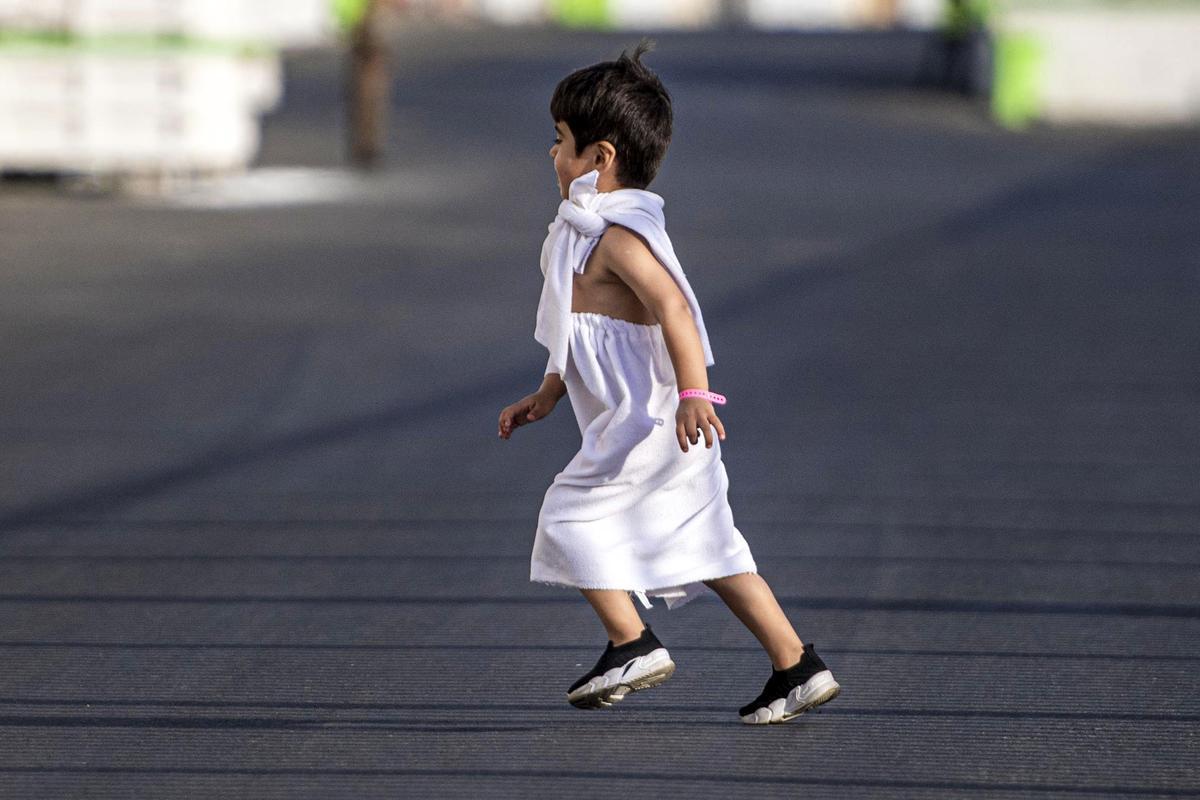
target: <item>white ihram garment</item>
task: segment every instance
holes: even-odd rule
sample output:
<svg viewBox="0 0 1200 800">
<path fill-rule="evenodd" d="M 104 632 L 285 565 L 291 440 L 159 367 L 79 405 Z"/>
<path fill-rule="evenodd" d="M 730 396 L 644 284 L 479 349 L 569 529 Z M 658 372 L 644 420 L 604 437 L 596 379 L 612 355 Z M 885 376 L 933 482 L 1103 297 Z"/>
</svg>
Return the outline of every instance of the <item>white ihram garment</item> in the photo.
<svg viewBox="0 0 1200 800">
<path fill-rule="evenodd" d="M 651 605 L 646 595 L 662 597 L 672 609 L 709 590 L 702 580 L 758 570 L 746 542 L 734 524 L 727 497 L 728 481 L 717 437 L 708 449 L 702 439 L 684 454 L 674 433 L 679 390 L 660 324 L 645 325 L 590 312 L 570 312 L 572 272 L 582 272 L 588 255 L 609 223 L 621 224 L 639 233 L 674 278 L 691 306 L 709 366 L 713 361 L 698 305 L 665 233 L 661 197 L 645 190 L 623 189 L 605 193 L 595 191 L 595 170 L 573 181 L 542 249 L 543 288 L 534 337 L 551 351 L 547 370 L 562 375 L 582 436 L 582 448 L 556 477 L 544 496 L 531 557 L 530 581 L 582 588 L 622 589 L 634 592 L 647 608 Z"/>
</svg>

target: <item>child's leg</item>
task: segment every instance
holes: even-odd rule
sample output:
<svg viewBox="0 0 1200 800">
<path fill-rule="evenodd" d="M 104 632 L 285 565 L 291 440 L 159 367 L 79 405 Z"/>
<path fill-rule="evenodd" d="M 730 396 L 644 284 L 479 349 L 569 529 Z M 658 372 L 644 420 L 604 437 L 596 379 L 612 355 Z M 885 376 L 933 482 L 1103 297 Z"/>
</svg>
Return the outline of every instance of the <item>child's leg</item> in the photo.
<svg viewBox="0 0 1200 800">
<path fill-rule="evenodd" d="M 703 582 L 713 589 L 733 612 L 758 639 L 770 657 L 775 669 L 786 669 L 796 664 L 803 654 L 803 645 L 765 580 L 757 573 L 744 573 Z"/>
<path fill-rule="evenodd" d="M 601 620 L 611 641 L 616 646 L 638 639 L 644 629 L 644 625 L 627 591 L 623 590 L 580 589 Z"/>
</svg>

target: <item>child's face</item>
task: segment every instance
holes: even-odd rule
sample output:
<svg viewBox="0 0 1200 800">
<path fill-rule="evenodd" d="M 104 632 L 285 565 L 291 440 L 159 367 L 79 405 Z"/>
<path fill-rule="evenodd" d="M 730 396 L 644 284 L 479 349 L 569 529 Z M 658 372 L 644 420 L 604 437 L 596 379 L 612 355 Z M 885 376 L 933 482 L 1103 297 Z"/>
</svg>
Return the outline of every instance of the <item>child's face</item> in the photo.
<svg viewBox="0 0 1200 800">
<path fill-rule="evenodd" d="M 597 168 L 595 163 L 597 152 L 596 144 L 588 145 L 577 157 L 574 137 L 568 125 L 561 120 L 555 123 L 555 140 L 549 152 L 553 160 L 562 199 L 567 199 L 571 182 L 582 175 Z"/>
</svg>

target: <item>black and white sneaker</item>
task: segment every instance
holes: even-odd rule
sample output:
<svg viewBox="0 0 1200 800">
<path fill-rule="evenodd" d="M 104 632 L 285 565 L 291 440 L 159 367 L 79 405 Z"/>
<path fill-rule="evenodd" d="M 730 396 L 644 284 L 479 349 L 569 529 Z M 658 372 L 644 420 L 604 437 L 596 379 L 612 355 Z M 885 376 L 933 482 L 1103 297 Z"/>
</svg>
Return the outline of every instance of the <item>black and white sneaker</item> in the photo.
<svg viewBox="0 0 1200 800">
<path fill-rule="evenodd" d="M 627 693 L 659 685 L 667 680 L 675 670 L 675 665 L 666 649 L 646 625 L 639 638 L 616 647 L 611 640 L 595 666 L 568 688 L 567 699 L 573 705 L 580 708 L 596 708 L 607 707 L 624 698 Z"/>
<path fill-rule="evenodd" d="M 788 669 L 772 671 L 763 691 L 755 700 L 738 710 L 742 722 L 749 724 L 762 724 L 786 721 L 837 697 L 840 691 L 840 687 L 810 642 L 804 645 L 804 651 L 799 662 Z"/>
</svg>

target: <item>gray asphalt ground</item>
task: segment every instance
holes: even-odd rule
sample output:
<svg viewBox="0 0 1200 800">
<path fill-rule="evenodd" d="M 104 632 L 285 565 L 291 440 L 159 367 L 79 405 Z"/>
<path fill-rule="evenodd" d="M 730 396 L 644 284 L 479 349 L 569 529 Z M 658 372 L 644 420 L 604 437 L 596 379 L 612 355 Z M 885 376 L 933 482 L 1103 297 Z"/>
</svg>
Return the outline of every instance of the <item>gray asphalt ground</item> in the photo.
<svg viewBox="0 0 1200 800">
<path fill-rule="evenodd" d="M 606 636 L 579 593 L 528 582 L 529 554 L 542 493 L 580 444 L 569 404 L 505 442 L 495 436 L 499 409 L 538 386 L 546 354 L 531 336 L 541 279 L 536 256 L 556 206 L 547 97 L 568 69 L 615 56 L 635 35 L 406 32 L 398 52 L 392 153 L 383 176 L 353 179 L 342 203 L 200 210 L 142 198 L 74 196 L 27 184 L 0 186 L 0 798 L 748 797 L 917 798 L 1179 797 L 1200 795 L 1200 357 L 1200 137 L 1197 130 L 997 130 L 974 105 L 911 85 L 922 44 L 915 36 L 663 35 L 649 58 L 676 98 L 676 139 L 654 189 L 665 197 L 668 228 L 703 307 L 716 356 L 709 383 L 727 396 L 724 452 L 735 519 L 804 640 L 814 642 L 844 687 L 839 699 L 784 726 L 743 727 L 734 710 L 759 692 L 771 666 L 753 638 L 715 597 L 645 614 L 679 664 L 672 681 L 601 712 L 570 708 L 564 689 L 598 657 Z M 262 165 L 327 168 L 340 165 L 339 66 L 330 53 L 292 58 L 285 106 L 267 120 Z"/>
</svg>

